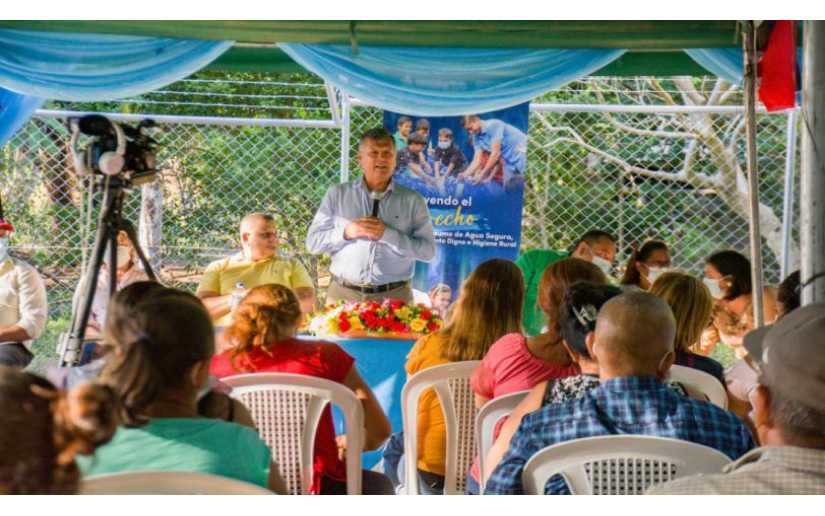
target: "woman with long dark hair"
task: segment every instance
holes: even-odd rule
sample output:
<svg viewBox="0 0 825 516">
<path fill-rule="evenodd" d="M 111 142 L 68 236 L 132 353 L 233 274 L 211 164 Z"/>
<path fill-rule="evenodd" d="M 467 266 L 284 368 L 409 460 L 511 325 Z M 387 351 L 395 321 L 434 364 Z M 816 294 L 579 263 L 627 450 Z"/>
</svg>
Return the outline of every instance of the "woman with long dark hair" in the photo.
<svg viewBox="0 0 825 516">
<path fill-rule="evenodd" d="M 671 263 L 671 259 L 668 247 L 664 242 L 656 240 L 651 240 L 646 242 L 639 249 L 634 249 L 626 264 L 624 274 L 620 283 L 623 285 L 633 285 L 643 290 L 649 290 L 656 278 L 670 267 Z"/>
</svg>

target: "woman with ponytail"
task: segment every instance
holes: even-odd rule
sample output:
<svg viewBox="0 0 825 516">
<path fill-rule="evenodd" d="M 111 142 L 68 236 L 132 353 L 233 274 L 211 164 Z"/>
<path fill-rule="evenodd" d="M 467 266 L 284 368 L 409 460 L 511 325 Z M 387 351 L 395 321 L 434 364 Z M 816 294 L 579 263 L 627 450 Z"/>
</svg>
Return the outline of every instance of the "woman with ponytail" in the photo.
<svg viewBox="0 0 825 516">
<path fill-rule="evenodd" d="M 671 265 L 671 260 L 668 247 L 664 242 L 656 240 L 651 240 L 646 242 L 638 249 L 634 248 L 632 253 L 625 267 L 625 271 L 620 283 L 623 285 L 639 287 L 637 288 L 647 291 L 659 275 L 667 270 Z"/>
<path fill-rule="evenodd" d="M 85 476 L 132 471 L 190 471 L 228 477 L 269 488 L 277 493 L 286 493 L 271 456 L 270 451 L 254 429 L 217 419 L 202 417 L 198 410 L 198 395 L 206 388 L 209 364 L 214 350 L 214 332 L 209 315 L 200 300 L 185 291 L 167 290 L 143 299 L 128 309 L 110 311 L 105 324 L 103 345 L 108 352 L 100 379 L 116 391 L 120 399 L 117 412 L 122 425 L 109 443 L 97 450 L 93 456 L 77 461 Z"/>
<path fill-rule="evenodd" d="M 302 316 L 299 301 L 291 289 L 281 285 L 269 284 L 253 288 L 243 299 L 234 313 L 232 324 L 224 331 L 231 348 L 212 358 L 210 370 L 218 378 L 245 373 L 287 373 L 308 375 L 334 381 L 348 386 L 363 403 L 365 417 L 365 450 L 376 450 L 389 436 L 391 429 L 390 424 L 369 386 L 363 381 L 354 364 L 354 359 L 336 344 L 327 342 L 295 339 L 295 335 Z M 346 490 L 346 471 L 342 458 L 346 444 L 344 436 L 335 437 L 331 411 L 329 406 L 324 409 L 316 434 L 314 458 L 314 474 L 312 492 L 316 494 L 344 494 Z M 392 484 L 386 477 L 377 472 L 363 471 L 362 492 L 366 494 L 393 494 Z"/>
<path fill-rule="evenodd" d="M 76 494 L 81 474 L 74 458 L 79 454 L 90 454 L 99 446 L 110 440 L 117 426 L 114 408 L 116 396 L 113 390 L 105 386 L 89 383 L 83 384 L 68 392 L 58 390 L 47 380 L 15 368 L 0 366 L 0 411 L 3 415 L 3 421 L 0 425 L 0 494 Z"/>
</svg>

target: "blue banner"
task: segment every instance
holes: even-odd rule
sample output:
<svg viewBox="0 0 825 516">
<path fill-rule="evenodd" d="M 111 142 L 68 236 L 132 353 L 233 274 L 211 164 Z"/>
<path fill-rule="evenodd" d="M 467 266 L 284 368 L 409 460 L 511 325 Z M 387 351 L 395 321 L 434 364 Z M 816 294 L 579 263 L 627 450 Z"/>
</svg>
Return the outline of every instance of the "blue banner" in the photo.
<svg viewBox="0 0 825 516">
<path fill-rule="evenodd" d="M 446 304 L 448 292 L 450 301 L 454 301 L 461 283 L 478 264 L 493 258 L 516 259 L 519 252 L 526 157 L 529 104 L 525 103 L 505 110 L 454 117 L 415 117 L 384 111 L 384 125 L 394 136 L 397 152 L 397 162 L 394 180 L 397 184 L 416 190 L 426 199 L 433 224 L 437 246 L 436 255 L 431 263 L 417 263 L 413 285 L 418 300 L 428 296 L 437 309 Z"/>
</svg>

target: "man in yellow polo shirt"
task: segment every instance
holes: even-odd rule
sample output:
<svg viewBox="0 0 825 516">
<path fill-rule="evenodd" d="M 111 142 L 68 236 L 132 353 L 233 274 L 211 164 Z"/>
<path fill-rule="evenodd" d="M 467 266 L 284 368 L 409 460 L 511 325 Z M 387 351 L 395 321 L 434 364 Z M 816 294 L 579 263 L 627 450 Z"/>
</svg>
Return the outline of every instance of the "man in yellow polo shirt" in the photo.
<svg viewBox="0 0 825 516">
<path fill-rule="evenodd" d="M 197 290 L 196 294 L 204 303 L 216 327 L 227 326 L 231 320 L 231 312 L 242 293 L 257 286 L 274 283 L 287 286 L 293 289 L 301 304 L 302 311 L 307 314 L 313 310 L 315 301 L 315 293 L 312 281 L 305 267 L 296 260 L 287 260 L 278 258 L 277 253 L 278 242 L 276 225 L 272 216 L 260 213 L 252 213 L 243 218 L 240 225 L 241 252 L 226 258 L 212 262 L 206 269 Z"/>
</svg>

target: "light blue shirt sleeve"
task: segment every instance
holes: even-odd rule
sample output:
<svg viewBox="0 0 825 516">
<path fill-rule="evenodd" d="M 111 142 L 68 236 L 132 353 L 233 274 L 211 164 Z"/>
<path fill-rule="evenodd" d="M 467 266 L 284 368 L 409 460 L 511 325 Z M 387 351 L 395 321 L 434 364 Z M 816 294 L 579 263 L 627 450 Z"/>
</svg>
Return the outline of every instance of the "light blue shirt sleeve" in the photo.
<svg viewBox="0 0 825 516">
<path fill-rule="evenodd" d="M 344 230 L 351 221 L 337 213 L 336 207 L 341 204 L 338 199 L 341 191 L 335 188 L 330 188 L 325 195 L 308 231 L 306 239 L 306 246 L 310 253 L 315 254 L 327 253 L 334 254 L 350 243 L 344 237 Z"/>
<path fill-rule="evenodd" d="M 387 224 L 381 240 L 392 248 L 396 253 L 414 258 L 420 261 L 428 262 L 435 256 L 435 242 L 433 229 L 426 204 L 424 200 L 419 198 L 415 202 L 411 235 L 405 234 Z"/>
</svg>

